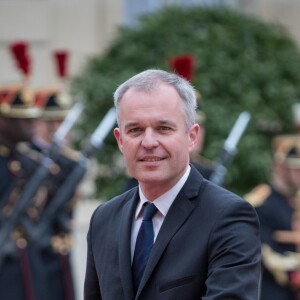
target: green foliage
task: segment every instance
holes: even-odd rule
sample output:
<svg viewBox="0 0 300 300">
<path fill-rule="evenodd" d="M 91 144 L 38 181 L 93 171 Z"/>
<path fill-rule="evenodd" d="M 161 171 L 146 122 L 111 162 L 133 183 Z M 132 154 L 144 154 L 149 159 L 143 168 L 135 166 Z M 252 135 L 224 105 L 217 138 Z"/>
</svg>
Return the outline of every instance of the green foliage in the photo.
<svg viewBox="0 0 300 300">
<path fill-rule="evenodd" d="M 300 56 L 298 48 L 281 26 L 273 24 L 267 24 L 255 18 L 221 7 L 216 9 L 199 7 L 188 8 L 171 7 L 143 18 L 137 28 L 121 28 L 118 35 L 104 55 L 92 58 L 87 63 L 85 70 L 73 82 L 73 89 L 84 95 L 86 102 L 85 120 L 82 125 L 83 136 L 93 130 L 106 112 L 113 105 L 112 94 L 118 85 L 139 71 L 150 68 L 161 68 L 169 71 L 169 57 L 189 53 L 196 58 L 196 73 L 192 84 L 201 92 L 204 110 L 207 116 L 206 127 L 206 138 L 203 156 L 214 161 L 218 157 L 224 141 L 238 116 L 243 111 L 249 111 L 252 116 L 250 123 L 238 146 L 238 152 L 226 176 L 226 187 L 235 192 L 242 195 L 256 185 L 268 180 L 271 161 L 271 138 L 278 133 L 291 133 L 295 132 L 291 107 L 300 97 Z M 108 198 L 119 193 L 125 177 L 124 169 L 116 143 L 112 135 L 108 139 L 106 148 L 98 154 L 99 162 L 105 166 L 98 179 L 99 197 Z"/>
</svg>

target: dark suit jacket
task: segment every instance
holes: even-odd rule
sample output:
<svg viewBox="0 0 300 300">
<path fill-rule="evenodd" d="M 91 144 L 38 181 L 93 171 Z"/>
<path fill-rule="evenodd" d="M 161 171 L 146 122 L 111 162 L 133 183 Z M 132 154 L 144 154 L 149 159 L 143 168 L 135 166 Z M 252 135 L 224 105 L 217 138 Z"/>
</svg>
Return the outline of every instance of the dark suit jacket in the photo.
<svg viewBox="0 0 300 300">
<path fill-rule="evenodd" d="M 134 294 L 132 280 L 130 242 L 132 221 L 136 206 L 139 200 L 137 187 L 109 201 L 97 208 L 92 217 L 88 237 L 88 247 L 87 268 L 85 282 L 85 300 L 131 300 L 135 299 L 148 300 L 173 300 L 220 299 L 224 300 L 235 299 L 251 300 L 257 298 L 260 273 L 260 245 L 259 228 L 257 216 L 252 206 L 239 197 L 204 179 L 193 166 L 189 177 L 173 203 L 162 225 L 152 250 L 146 269 L 136 296 Z"/>
</svg>

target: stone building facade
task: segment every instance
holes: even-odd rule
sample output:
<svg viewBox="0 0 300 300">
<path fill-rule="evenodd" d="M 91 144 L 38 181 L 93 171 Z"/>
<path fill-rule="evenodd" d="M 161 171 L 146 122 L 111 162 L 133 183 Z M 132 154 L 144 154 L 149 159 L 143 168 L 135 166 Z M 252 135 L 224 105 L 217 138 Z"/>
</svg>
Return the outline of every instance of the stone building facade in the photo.
<svg viewBox="0 0 300 300">
<path fill-rule="evenodd" d="M 215 5 L 224 3 L 248 13 L 256 15 L 267 21 L 280 23 L 287 27 L 294 39 L 300 44 L 300 0 L 184 0 L 147 0 L 143 1 L 131 0 L 0 0 L 0 84 L 20 81 L 20 74 L 16 68 L 8 49 L 9 44 L 16 40 L 25 40 L 29 42 L 32 59 L 32 74 L 30 82 L 33 88 L 54 85 L 57 81 L 52 54 L 53 50 L 62 49 L 70 50 L 69 71 L 70 76 L 75 75 L 83 68 L 88 57 L 103 52 L 109 43 L 114 37 L 119 24 L 133 25 L 139 14 L 155 11 L 164 5 L 175 3 L 183 5 Z"/>
</svg>

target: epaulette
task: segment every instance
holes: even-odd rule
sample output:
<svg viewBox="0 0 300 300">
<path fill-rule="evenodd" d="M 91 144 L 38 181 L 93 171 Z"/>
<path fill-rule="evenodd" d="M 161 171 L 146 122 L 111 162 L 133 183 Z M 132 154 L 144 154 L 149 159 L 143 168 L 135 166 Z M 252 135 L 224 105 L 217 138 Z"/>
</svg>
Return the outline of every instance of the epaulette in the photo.
<svg viewBox="0 0 300 300">
<path fill-rule="evenodd" d="M 11 151 L 10 150 L 9 148 L 3 145 L 0 145 L 0 156 L 3 157 L 7 157 L 9 156 Z"/>
<path fill-rule="evenodd" d="M 78 151 L 71 148 L 67 146 L 62 146 L 60 150 L 60 154 L 67 158 L 68 159 L 72 160 L 76 162 L 77 162 L 81 159 L 82 155 L 81 152 Z"/>
<path fill-rule="evenodd" d="M 37 162 L 37 163 L 41 162 L 43 158 L 43 154 L 33 149 L 25 142 L 22 142 L 17 145 L 17 151 L 21 154 L 29 158 L 33 161 Z"/>
<path fill-rule="evenodd" d="M 260 184 L 250 191 L 249 193 L 245 194 L 243 198 L 247 201 L 254 207 L 258 207 L 262 205 L 270 194 L 271 194 L 271 189 L 269 185 L 267 184 Z"/>
</svg>

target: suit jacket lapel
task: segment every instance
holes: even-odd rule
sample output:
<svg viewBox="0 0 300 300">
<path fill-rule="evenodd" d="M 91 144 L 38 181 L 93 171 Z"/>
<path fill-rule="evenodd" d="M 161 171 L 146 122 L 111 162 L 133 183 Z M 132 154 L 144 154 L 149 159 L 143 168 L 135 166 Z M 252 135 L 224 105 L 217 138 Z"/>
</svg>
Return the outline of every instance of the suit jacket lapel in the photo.
<svg viewBox="0 0 300 300">
<path fill-rule="evenodd" d="M 138 189 L 134 189 L 131 193 L 129 193 L 124 201 L 126 202 L 124 206 L 120 224 L 119 249 L 119 260 L 120 272 L 121 280 L 124 292 L 125 299 L 131 300 L 134 299 L 134 292 L 132 279 L 131 264 L 131 235 L 132 219 L 135 212 L 136 206 L 139 199 L 138 194 Z"/>
<path fill-rule="evenodd" d="M 163 223 L 156 240 L 154 245 L 147 265 L 137 293 L 137 298 L 154 269 L 169 242 L 189 216 L 198 203 L 192 200 L 198 197 L 199 190 L 203 180 L 203 177 L 192 166 L 191 172 L 185 184 L 174 201 Z"/>
</svg>

